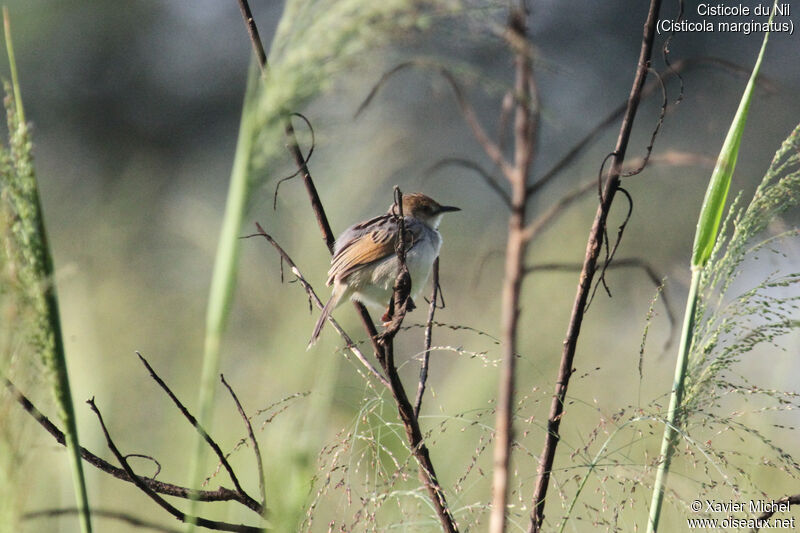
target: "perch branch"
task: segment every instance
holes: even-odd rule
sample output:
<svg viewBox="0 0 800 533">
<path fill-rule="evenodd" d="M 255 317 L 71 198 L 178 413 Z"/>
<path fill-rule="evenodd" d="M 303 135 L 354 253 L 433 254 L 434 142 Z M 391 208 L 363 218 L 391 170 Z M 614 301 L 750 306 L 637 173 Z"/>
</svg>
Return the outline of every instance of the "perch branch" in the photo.
<svg viewBox="0 0 800 533">
<path fill-rule="evenodd" d="M 438 482 L 416 418 L 395 369 L 390 375 L 385 367 L 393 394 L 398 405 L 398 409 L 406 430 L 411 450 L 420 465 L 420 477 L 428 490 L 444 530 L 448 532 L 458 532 L 457 527 L 445 499 L 444 494 Z M 287 126 L 287 134 L 289 138 L 289 148 L 294 157 L 298 167 L 302 169 L 307 191 L 314 211 L 329 252 L 333 253 L 335 240 L 317 192 L 289 122 Z M 393 354 L 392 339 L 400 325 L 408 303 L 407 297 L 402 301 L 394 303 L 401 312 L 399 317 L 395 316 L 393 322 L 398 321 L 392 334 L 392 325 L 379 337 L 373 321 L 363 304 L 354 303 L 372 341 L 378 359 L 383 365 Z M 261 47 L 257 34 L 250 33 L 254 47 Z M 274 245 L 274 241 L 258 226 L 260 233 Z M 398 247 L 398 255 L 404 254 L 403 243 Z M 386 382 L 384 378 L 378 374 L 382 382 Z M 403 198 L 398 189 L 397 196 Z M 410 279 L 407 287 L 410 293 Z M 248 0 L 238 0 L 245 3 Z M 261 69 L 265 68 L 264 62 Z"/>
<path fill-rule="evenodd" d="M 586 253 L 568 328 L 564 342 L 561 361 L 548 420 L 548 428 L 537 471 L 537 477 L 532 499 L 531 521 L 529 532 L 538 533 L 543 525 L 546 494 L 559 437 L 558 433 L 564 410 L 564 402 L 570 377 L 573 371 L 573 361 L 587 300 L 591 287 L 601 249 L 607 218 L 619 184 L 624 159 L 637 109 L 640 101 L 650 62 L 661 0 L 651 0 L 647 20 L 644 26 L 642 42 L 635 75 L 612 160 L 596 215 L 588 239 Z"/>
<path fill-rule="evenodd" d="M 394 338 L 399 331 L 408 308 L 412 283 L 405 260 L 405 248 L 404 227 L 402 207 L 402 192 L 395 186 L 395 203 L 399 216 L 400 228 L 396 250 L 398 258 L 398 273 L 395 281 L 393 295 L 393 314 L 391 322 L 380 336 L 378 341 L 383 351 L 378 359 L 391 383 L 390 389 L 397 405 L 399 415 L 405 429 L 410 450 L 419 465 L 419 478 L 427 490 L 444 531 L 450 533 L 457 533 L 458 527 L 447 503 L 443 489 L 440 485 L 427 447 L 424 442 L 418 419 L 400 378 L 394 363 Z"/>
</svg>

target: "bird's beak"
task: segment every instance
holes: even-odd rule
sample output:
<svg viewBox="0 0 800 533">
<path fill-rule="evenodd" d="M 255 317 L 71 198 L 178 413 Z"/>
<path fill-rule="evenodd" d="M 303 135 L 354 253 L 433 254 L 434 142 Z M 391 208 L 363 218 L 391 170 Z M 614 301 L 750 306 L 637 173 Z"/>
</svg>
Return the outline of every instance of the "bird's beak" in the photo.
<svg viewBox="0 0 800 533">
<path fill-rule="evenodd" d="M 462 210 L 458 207 L 452 206 L 440 206 L 439 211 L 440 213 L 451 212 L 460 211 Z"/>
</svg>

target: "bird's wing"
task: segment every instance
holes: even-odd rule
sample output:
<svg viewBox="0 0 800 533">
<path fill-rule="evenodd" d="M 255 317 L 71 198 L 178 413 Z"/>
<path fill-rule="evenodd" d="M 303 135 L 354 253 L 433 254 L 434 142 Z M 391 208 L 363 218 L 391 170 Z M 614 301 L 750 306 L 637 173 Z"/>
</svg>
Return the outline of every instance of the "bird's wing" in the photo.
<svg viewBox="0 0 800 533">
<path fill-rule="evenodd" d="M 395 247 L 396 237 L 399 230 L 399 224 L 395 217 L 390 215 L 384 215 L 349 228 L 337 242 L 336 250 L 331 263 L 327 285 L 329 285 L 336 279 L 344 280 L 352 273 L 370 264 L 383 259 L 395 253 Z M 406 216 L 406 249 L 408 250 L 416 243 L 423 231 L 422 224 Z"/>
</svg>

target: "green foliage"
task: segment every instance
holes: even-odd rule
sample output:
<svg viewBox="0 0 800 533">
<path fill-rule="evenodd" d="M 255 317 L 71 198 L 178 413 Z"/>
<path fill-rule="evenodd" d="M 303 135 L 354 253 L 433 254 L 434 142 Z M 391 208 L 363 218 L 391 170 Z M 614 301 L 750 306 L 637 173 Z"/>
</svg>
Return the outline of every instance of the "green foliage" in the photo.
<svg viewBox="0 0 800 533">
<path fill-rule="evenodd" d="M 719 155 L 708 186 L 699 218 L 693 248 L 692 267 L 704 267 L 715 245 L 718 231 L 727 198 L 731 180 L 737 161 L 739 148 L 755 86 L 769 37 L 769 31 L 764 36 L 758 57 L 734 118 Z M 769 19 L 770 23 L 774 15 L 774 10 Z"/>
<path fill-rule="evenodd" d="M 757 241 L 771 222 L 786 211 L 800 205 L 800 124 L 785 141 L 775 155 L 769 169 L 747 208 L 737 208 L 738 202 L 730 209 L 726 226 L 733 227 L 719 241 L 700 282 L 701 298 L 692 343 L 694 347 L 690 354 L 686 403 L 686 409 L 691 411 L 708 402 L 714 395 L 715 386 L 729 368 L 743 356 L 762 344 L 771 343 L 778 337 L 798 328 L 797 313 L 800 295 L 796 289 L 800 280 L 800 271 L 783 274 L 774 273 L 752 288 L 732 298 L 726 299 L 732 283 L 739 275 L 746 260 L 767 252 L 780 253 L 775 246 L 783 240 L 800 235 L 798 229 L 787 230 L 765 240 Z"/>
</svg>

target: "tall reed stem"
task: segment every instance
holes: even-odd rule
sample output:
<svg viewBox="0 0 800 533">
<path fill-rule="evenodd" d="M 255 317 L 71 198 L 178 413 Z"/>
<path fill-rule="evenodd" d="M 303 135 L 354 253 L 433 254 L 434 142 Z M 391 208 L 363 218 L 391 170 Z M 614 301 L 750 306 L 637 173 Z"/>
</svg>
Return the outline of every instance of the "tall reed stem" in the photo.
<svg viewBox="0 0 800 533">
<path fill-rule="evenodd" d="M 660 455 L 663 459 L 657 471 L 652 497 L 648 522 L 648 532 L 654 533 L 659 522 L 666 480 L 674 450 L 677 433 L 677 419 L 683 396 L 686 372 L 692 341 L 700 280 L 702 272 L 702 268 L 693 268 L 690 289 L 687 299 L 678 357 L 676 364 L 673 387 L 671 392 L 665 428 L 661 448 Z"/>
<path fill-rule="evenodd" d="M 260 78 L 257 67 L 250 69 L 235 153 L 224 216 L 213 272 L 207 310 L 203 365 L 199 390 L 198 422 L 209 431 L 220 366 L 220 345 L 227 321 L 236 285 L 237 268 L 240 254 L 241 228 L 250 190 L 248 183 L 249 165 L 253 144 L 254 129 L 253 96 Z M 191 460 L 189 487 L 199 487 L 203 477 L 203 464 L 206 453 L 206 443 L 202 436 L 198 435 L 195 450 Z M 188 515 L 196 515 L 196 501 Z"/>
<path fill-rule="evenodd" d="M 654 484 L 648 521 L 648 533 L 655 533 L 658 528 L 667 477 L 675 447 L 679 421 L 677 415 L 680 409 L 694 330 L 694 319 L 698 301 L 701 275 L 712 254 L 716 242 L 720 224 L 737 159 L 742 136 L 757 78 L 762 63 L 769 35 L 768 31 L 764 37 L 758 57 L 734 118 L 727 134 L 708 185 L 699 217 L 695 236 L 691 263 L 692 277 L 688 296 L 680 345 L 661 448 L 661 458 Z M 776 0 L 769 21 L 774 19 Z"/>
</svg>

